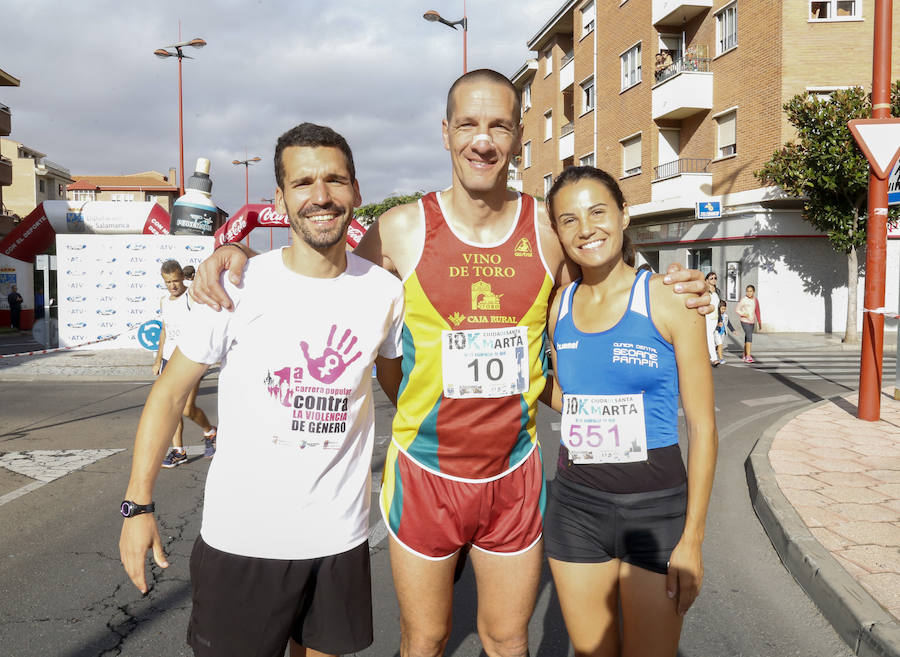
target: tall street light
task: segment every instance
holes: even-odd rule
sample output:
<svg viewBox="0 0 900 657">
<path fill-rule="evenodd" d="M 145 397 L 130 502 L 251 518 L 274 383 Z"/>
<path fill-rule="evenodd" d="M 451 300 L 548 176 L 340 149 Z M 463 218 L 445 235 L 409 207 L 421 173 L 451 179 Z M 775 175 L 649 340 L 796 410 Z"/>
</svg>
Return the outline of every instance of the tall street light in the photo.
<svg viewBox="0 0 900 657">
<path fill-rule="evenodd" d="M 179 144 L 180 166 L 180 194 L 183 195 L 185 191 L 184 144 L 183 135 L 183 104 L 182 81 L 182 59 L 191 57 L 184 54 L 183 49 L 187 47 L 201 48 L 207 45 L 206 41 L 200 38 L 195 38 L 191 40 L 170 45 L 156 50 L 153 53 L 158 57 L 162 58 L 177 57 L 178 61 L 178 91 L 179 113 Z M 174 49 L 174 51 L 168 49 Z"/>
<path fill-rule="evenodd" d="M 449 21 L 445 19 L 435 10 L 429 10 L 423 14 L 423 18 L 430 22 L 439 22 L 455 30 L 457 25 L 462 26 L 463 42 L 463 74 L 467 74 L 467 26 L 466 7 L 465 0 L 463 0 L 463 17 L 455 21 Z"/>
<path fill-rule="evenodd" d="M 249 204 L 249 165 L 261 160 L 261 158 L 257 156 L 256 157 L 243 160 L 233 160 L 232 165 L 241 165 L 245 166 L 245 204 Z"/>
</svg>

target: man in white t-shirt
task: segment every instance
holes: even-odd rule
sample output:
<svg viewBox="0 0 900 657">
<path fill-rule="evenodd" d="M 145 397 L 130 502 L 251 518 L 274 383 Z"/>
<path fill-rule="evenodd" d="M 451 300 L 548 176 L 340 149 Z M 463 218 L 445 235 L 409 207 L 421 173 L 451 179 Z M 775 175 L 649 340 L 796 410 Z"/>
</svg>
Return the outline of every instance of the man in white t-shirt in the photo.
<svg viewBox="0 0 900 657">
<path fill-rule="evenodd" d="M 162 325 L 157 353 L 153 365 L 154 376 L 161 374 L 175 350 L 182 330 L 190 320 L 190 300 L 185 283 L 186 275 L 179 262 L 170 258 L 161 264 L 161 274 L 168 293 L 160 299 L 160 306 Z M 214 457 L 217 428 L 210 423 L 204 411 L 195 404 L 199 389 L 199 380 L 187 398 L 182 414 L 172 439 L 172 448 L 162 461 L 162 468 L 173 468 L 187 462 L 187 455 L 183 445 L 183 417 L 189 418 L 203 430 L 204 442 L 204 457 L 210 458 Z"/>
<path fill-rule="evenodd" d="M 276 208 L 290 217 L 293 236 L 291 246 L 256 257 L 247 266 L 242 287 L 225 284 L 235 304 L 234 313 L 220 313 L 195 305 L 174 354 L 149 395 L 137 433 L 132 472 L 122 511 L 125 518 L 119 546 L 123 565 L 137 588 L 146 593 L 145 558 L 149 548 L 159 566 L 168 566 L 152 511 L 152 493 L 159 462 L 187 394 L 209 365 L 220 360 L 218 446 L 207 479 L 202 525 L 190 560 L 194 602 L 187 639 L 197 656 L 249 655 L 282 657 L 289 637 L 305 648 L 304 655 L 334 655 L 360 651 L 372 642 L 371 591 L 367 538 L 374 417 L 370 371 L 373 363 L 399 359 L 403 312 L 402 283 L 382 268 L 345 251 L 344 242 L 353 211 L 361 202 L 350 149 L 342 137 L 328 128 L 303 123 L 282 135 L 275 150 Z"/>
</svg>

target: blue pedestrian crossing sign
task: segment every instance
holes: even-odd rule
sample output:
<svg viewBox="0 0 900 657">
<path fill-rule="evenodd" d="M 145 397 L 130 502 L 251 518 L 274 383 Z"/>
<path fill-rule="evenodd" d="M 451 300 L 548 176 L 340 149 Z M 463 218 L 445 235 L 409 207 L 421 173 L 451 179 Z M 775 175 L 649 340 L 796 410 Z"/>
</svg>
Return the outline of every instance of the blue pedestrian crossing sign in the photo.
<svg viewBox="0 0 900 657">
<path fill-rule="evenodd" d="M 900 205 L 900 159 L 891 172 L 888 178 L 888 205 Z"/>
<path fill-rule="evenodd" d="M 695 215 L 696 219 L 710 219 L 721 218 L 722 214 L 720 201 L 704 201 L 696 203 Z"/>
</svg>

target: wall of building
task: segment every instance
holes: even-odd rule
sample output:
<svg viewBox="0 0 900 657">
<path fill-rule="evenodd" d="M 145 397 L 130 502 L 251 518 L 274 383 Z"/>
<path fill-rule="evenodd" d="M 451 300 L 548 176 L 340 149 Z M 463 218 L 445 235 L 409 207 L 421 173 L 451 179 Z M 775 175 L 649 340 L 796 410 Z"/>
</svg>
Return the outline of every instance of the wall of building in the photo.
<svg viewBox="0 0 900 657">
<path fill-rule="evenodd" d="M 34 159 L 18 157 L 18 151 L 19 143 L 5 138 L 0 138 L 0 147 L 5 157 L 11 160 L 13 169 L 12 184 L 3 190 L 3 202 L 9 212 L 24 217 L 37 206 L 37 183 L 34 171 Z"/>
</svg>

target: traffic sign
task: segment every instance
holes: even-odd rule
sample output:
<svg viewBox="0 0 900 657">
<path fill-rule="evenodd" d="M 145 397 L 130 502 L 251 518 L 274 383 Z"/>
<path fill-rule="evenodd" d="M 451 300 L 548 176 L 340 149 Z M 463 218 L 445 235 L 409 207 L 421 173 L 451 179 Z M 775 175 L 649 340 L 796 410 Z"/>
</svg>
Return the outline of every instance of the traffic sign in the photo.
<svg viewBox="0 0 900 657">
<path fill-rule="evenodd" d="M 886 118 L 884 119 L 857 119 L 849 121 L 848 125 L 857 143 L 863 152 L 877 178 L 885 180 L 900 156 L 900 118 Z"/>
<path fill-rule="evenodd" d="M 888 205 L 900 205 L 900 160 L 894 165 L 894 166 L 888 179 Z"/>
</svg>

